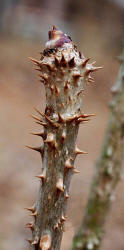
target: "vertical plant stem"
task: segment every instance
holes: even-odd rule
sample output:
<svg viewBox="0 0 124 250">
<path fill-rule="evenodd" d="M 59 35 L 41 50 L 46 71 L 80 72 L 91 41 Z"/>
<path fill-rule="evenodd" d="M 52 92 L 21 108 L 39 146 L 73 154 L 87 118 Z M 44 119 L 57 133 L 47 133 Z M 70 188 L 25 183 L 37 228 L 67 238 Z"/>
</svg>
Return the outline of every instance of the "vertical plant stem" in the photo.
<svg viewBox="0 0 124 250">
<path fill-rule="evenodd" d="M 69 197 L 69 188 L 71 177 L 73 174 L 78 172 L 74 166 L 74 161 L 77 155 L 86 153 L 77 148 L 76 142 L 79 125 L 89 120 L 90 115 L 84 114 L 81 113 L 82 99 L 82 93 L 84 85 L 87 81 L 91 82 L 93 80 L 90 74 L 100 68 L 88 63 L 89 59 L 85 59 L 81 54 L 68 36 L 54 26 L 49 33 L 49 40 L 46 44 L 45 49 L 42 54 L 40 61 L 33 59 L 32 60 L 37 67 L 36 69 L 40 72 L 41 80 L 44 84 L 46 92 L 46 107 L 44 115 L 40 111 L 36 110 L 40 116 L 40 118 L 34 117 L 37 123 L 44 127 L 44 132 L 35 135 L 40 135 L 43 139 L 43 145 L 37 148 L 32 148 L 40 153 L 42 158 L 42 173 L 37 177 L 41 180 L 38 198 L 36 204 L 31 208 L 26 208 L 31 211 L 34 218 L 34 222 L 28 223 L 27 227 L 31 228 L 32 232 L 32 238 L 29 242 L 31 246 L 31 249 L 40 250 L 38 249 L 47 250 L 49 249 L 54 250 L 59 250 L 64 229 L 64 223 L 66 219 L 66 211 L 67 201 Z"/>
<path fill-rule="evenodd" d="M 124 51 L 121 58 L 121 66 L 118 78 L 116 85 L 112 89 L 113 95 L 113 99 L 110 105 L 110 115 L 106 134 L 104 143 L 100 157 L 96 167 L 96 172 L 94 176 L 92 186 L 91 184 L 91 189 L 88 203 L 86 207 L 86 210 L 82 224 L 79 230 L 75 236 L 74 235 L 72 250 L 98 250 L 100 247 L 102 239 L 104 235 L 104 226 L 106 219 L 110 206 L 114 190 L 117 184 L 120 179 L 121 173 L 124 157 Z"/>
</svg>

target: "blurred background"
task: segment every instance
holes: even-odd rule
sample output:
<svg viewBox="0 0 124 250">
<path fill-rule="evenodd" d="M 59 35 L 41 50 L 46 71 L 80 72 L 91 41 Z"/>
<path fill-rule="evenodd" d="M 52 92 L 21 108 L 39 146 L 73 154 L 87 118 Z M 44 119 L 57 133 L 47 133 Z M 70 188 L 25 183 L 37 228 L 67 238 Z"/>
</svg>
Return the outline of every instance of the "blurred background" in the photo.
<svg viewBox="0 0 124 250">
<path fill-rule="evenodd" d="M 29 231 L 25 228 L 25 224 L 32 220 L 24 208 L 33 204 L 37 197 L 39 186 L 40 184 L 34 176 L 40 173 L 41 165 L 41 160 L 38 154 L 25 148 L 25 145 L 31 145 L 36 146 L 40 144 L 40 139 L 28 134 L 33 131 L 35 132 L 40 131 L 40 127 L 33 122 L 29 115 L 35 113 L 33 108 L 36 107 L 43 111 L 45 106 L 45 95 L 43 85 L 38 81 L 38 77 L 33 69 L 31 64 L 28 59 L 29 56 L 39 59 L 40 55 L 39 53 L 44 47 L 48 32 L 53 24 L 57 25 L 66 33 L 71 36 L 73 40 L 86 57 L 91 57 L 91 61 L 96 60 L 98 66 L 104 65 L 104 68 L 95 74 L 95 84 L 90 84 L 86 86 L 83 101 L 83 111 L 92 113 L 96 113 L 96 117 L 91 120 L 88 124 L 82 125 L 79 132 L 78 139 L 78 146 L 89 153 L 89 155 L 79 156 L 75 164 L 81 173 L 73 177 L 70 189 L 71 197 L 68 204 L 68 219 L 65 226 L 66 230 L 64 234 L 61 249 L 64 250 L 69 250 L 71 245 L 73 235 L 80 224 L 84 211 L 94 170 L 95 165 L 100 153 L 109 114 L 108 104 L 111 98 L 110 88 L 116 82 L 119 66 L 117 58 L 121 53 L 124 42 L 124 0 L 95 0 L 89 1 L 75 0 L 2 0 L 0 2 L 0 115 L 1 119 L 0 126 L 0 191 L 1 198 L 0 215 L 0 250 L 24 250 L 29 249 L 28 243 L 24 239 L 32 237 Z M 121 181 L 116 190 L 115 197 L 106 225 L 106 233 L 101 250 L 124 250 L 124 198 L 123 194 L 124 186 L 124 181 Z"/>
</svg>

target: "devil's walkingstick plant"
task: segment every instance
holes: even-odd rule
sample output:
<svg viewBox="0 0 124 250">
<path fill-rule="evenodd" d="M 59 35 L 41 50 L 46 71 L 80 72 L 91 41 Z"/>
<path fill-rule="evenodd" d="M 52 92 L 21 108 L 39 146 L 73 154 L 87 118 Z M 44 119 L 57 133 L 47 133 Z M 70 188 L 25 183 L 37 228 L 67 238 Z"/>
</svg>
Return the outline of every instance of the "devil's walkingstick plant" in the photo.
<svg viewBox="0 0 124 250">
<path fill-rule="evenodd" d="M 76 142 L 79 125 L 89 120 L 90 114 L 85 114 L 81 112 L 82 100 L 82 95 L 84 84 L 88 82 L 93 82 L 93 79 L 90 74 L 100 68 L 88 63 L 89 59 L 87 59 L 78 51 L 76 46 L 72 42 L 71 38 L 53 26 L 52 30 L 49 33 L 49 40 L 46 44 L 45 49 L 41 55 L 41 59 L 39 61 L 32 59 L 37 68 L 36 68 L 40 73 L 41 80 L 45 86 L 46 94 L 46 105 L 45 114 L 37 110 L 37 111 L 41 118 L 34 117 L 37 123 L 44 127 L 44 131 L 39 134 L 35 134 L 42 137 L 43 141 L 42 145 L 37 148 L 32 148 L 40 153 L 42 158 L 42 166 L 41 175 L 37 176 L 41 180 L 39 193 L 37 203 L 32 207 L 27 209 L 32 212 L 32 216 L 34 217 L 34 222 L 28 223 L 27 227 L 31 228 L 32 232 L 32 240 L 29 240 L 31 249 L 40 250 L 38 249 L 47 250 L 49 249 L 54 250 L 59 250 L 60 246 L 66 218 L 66 211 L 67 201 L 69 197 L 69 188 L 71 177 L 73 174 L 78 172 L 74 165 L 75 158 L 79 154 L 84 154 L 85 152 L 81 150 L 76 146 Z"/>
<path fill-rule="evenodd" d="M 114 96 L 112 101 L 110 105 L 110 116 L 109 120 L 104 144 L 101 155 L 97 164 L 96 171 L 91 188 L 89 200 L 86 209 L 85 215 L 81 226 L 74 238 L 73 243 L 72 250 L 98 250 L 101 245 L 101 241 L 104 235 L 104 228 L 106 217 L 108 213 L 115 188 L 116 187 L 121 176 L 121 172 L 124 160 L 124 51 L 121 58 L 121 66 L 118 79 L 116 85 L 112 89 Z"/>
</svg>

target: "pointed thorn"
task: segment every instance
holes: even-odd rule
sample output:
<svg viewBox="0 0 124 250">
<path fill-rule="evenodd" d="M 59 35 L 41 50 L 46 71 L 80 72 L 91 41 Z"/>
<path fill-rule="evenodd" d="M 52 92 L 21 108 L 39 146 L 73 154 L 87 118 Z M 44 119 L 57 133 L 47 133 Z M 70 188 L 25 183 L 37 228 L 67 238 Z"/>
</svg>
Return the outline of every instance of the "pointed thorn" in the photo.
<svg viewBox="0 0 124 250">
<path fill-rule="evenodd" d="M 86 58 L 82 64 L 82 67 L 85 67 L 88 62 L 91 58 L 87 58 L 87 60 Z"/>
<path fill-rule="evenodd" d="M 74 167 L 73 173 L 78 174 L 76 173 L 80 173 L 80 171 L 75 168 Z"/>
<path fill-rule="evenodd" d="M 55 138 L 54 134 L 50 133 L 49 132 L 45 141 L 44 139 L 44 143 L 50 143 L 51 145 L 55 145 Z"/>
<path fill-rule="evenodd" d="M 71 59 L 70 60 L 68 63 L 69 67 L 71 67 L 71 68 L 75 66 L 75 64 L 74 57 Z"/>
<path fill-rule="evenodd" d="M 43 122 L 37 122 L 35 123 L 43 126 L 43 127 L 47 128 L 47 124 Z"/>
<path fill-rule="evenodd" d="M 39 72 L 41 72 L 41 69 L 39 68 L 34 68 L 33 66 L 33 69 Z"/>
<path fill-rule="evenodd" d="M 43 182 L 46 178 L 46 169 L 44 168 L 41 175 L 38 175 L 34 177 L 40 178 Z"/>
<path fill-rule="evenodd" d="M 95 67 L 91 68 L 91 71 L 96 71 L 100 69 L 103 69 L 103 66 L 99 66 L 101 67 Z"/>
<path fill-rule="evenodd" d="M 42 122 L 42 120 L 37 117 L 36 117 L 32 115 L 31 114 L 31 118 L 35 119 L 37 121 Z"/>
<path fill-rule="evenodd" d="M 83 119 L 94 116 L 96 115 L 93 113 L 91 114 L 83 114 L 78 117 L 81 118 L 85 118 Z"/>
<path fill-rule="evenodd" d="M 64 121 L 64 120 L 61 114 L 58 112 L 58 121 L 59 123 L 63 123 Z"/>
<path fill-rule="evenodd" d="M 30 244 L 33 245 L 38 245 L 39 239 L 38 235 L 37 237 L 36 235 L 35 240 Z"/>
<path fill-rule="evenodd" d="M 41 116 L 44 117 L 44 114 L 41 112 L 35 107 L 34 106 L 34 110 Z"/>
<path fill-rule="evenodd" d="M 84 123 L 90 121 L 90 119 L 79 118 L 76 120 L 77 124 L 79 124 L 83 122 Z"/>
<path fill-rule="evenodd" d="M 40 64 L 41 62 L 33 58 L 29 57 L 27 58 L 29 59 L 34 63 L 36 63 L 34 64 L 40 66 Z"/>
<path fill-rule="evenodd" d="M 64 91 L 68 91 L 70 89 L 69 82 L 67 80 L 66 83 L 64 87 Z"/>
<path fill-rule="evenodd" d="M 34 225 L 32 221 L 31 223 L 27 223 L 25 227 L 30 229 L 33 230 L 34 230 Z"/>
<path fill-rule="evenodd" d="M 34 205 L 31 207 L 24 208 L 27 210 L 33 212 L 35 212 L 35 205 Z"/>
<path fill-rule="evenodd" d="M 31 214 L 29 215 L 32 216 L 35 218 L 37 218 L 38 214 L 38 212 L 36 211 Z"/>
<path fill-rule="evenodd" d="M 82 154 L 89 154 L 87 152 L 80 150 L 77 146 L 76 144 L 75 149 L 75 153 L 74 151 L 75 155 Z"/>
<path fill-rule="evenodd" d="M 43 146 L 37 147 L 33 147 L 25 145 L 27 146 L 24 146 L 35 151 L 39 152 L 41 155 L 43 150 L 42 147 Z"/>
<path fill-rule="evenodd" d="M 64 55 L 62 53 L 62 57 L 60 63 L 60 64 L 62 67 L 66 67 L 67 65 Z"/>
<path fill-rule="evenodd" d="M 32 241 L 29 239 L 25 239 L 31 246 Z"/>
<path fill-rule="evenodd" d="M 58 59 L 55 57 L 55 66 L 58 67 L 59 67 L 60 64 Z"/>
<path fill-rule="evenodd" d="M 58 97 L 60 93 L 60 89 L 55 85 L 55 94 L 57 98 L 58 98 Z"/>
<path fill-rule="evenodd" d="M 45 133 L 44 132 L 34 133 L 32 132 L 29 134 L 39 136 L 43 138 L 44 140 L 45 138 Z"/>
<path fill-rule="evenodd" d="M 55 122 L 49 118 L 49 117 L 44 114 L 44 115 L 46 119 L 52 126 L 56 127 L 56 128 L 60 126 L 60 124 Z"/>
<path fill-rule="evenodd" d="M 73 77 L 74 81 L 76 81 L 82 76 L 80 74 L 76 73 L 72 75 L 74 76 Z"/>
<path fill-rule="evenodd" d="M 61 178 L 59 178 L 56 184 L 56 187 L 59 191 L 64 192 L 63 183 L 63 179 Z"/>
<path fill-rule="evenodd" d="M 66 221 L 66 219 L 62 214 L 61 221 L 62 222 Z"/>
<path fill-rule="evenodd" d="M 69 195 L 66 191 L 65 198 L 68 199 L 69 197 Z"/>
<path fill-rule="evenodd" d="M 64 164 L 65 168 L 66 168 L 70 169 L 75 167 L 71 164 L 71 159 L 70 158 L 65 161 L 65 166 Z"/>
<path fill-rule="evenodd" d="M 67 122 L 71 122 L 77 119 L 78 118 L 77 115 L 73 115 L 72 117 L 68 117 L 66 120 Z"/>
</svg>

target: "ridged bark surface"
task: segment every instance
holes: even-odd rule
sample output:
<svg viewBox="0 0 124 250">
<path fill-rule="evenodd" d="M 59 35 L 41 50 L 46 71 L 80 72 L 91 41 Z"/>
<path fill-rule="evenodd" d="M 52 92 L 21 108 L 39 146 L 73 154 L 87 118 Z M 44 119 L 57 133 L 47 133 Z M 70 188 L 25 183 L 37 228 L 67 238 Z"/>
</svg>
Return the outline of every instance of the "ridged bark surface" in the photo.
<svg viewBox="0 0 124 250">
<path fill-rule="evenodd" d="M 72 250 L 97 250 L 100 248 L 101 244 L 104 234 L 104 227 L 107 216 L 113 197 L 113 193 L 117 184 L 121 177 L 121 172 L 124 160 L 124 51 L 121 60 L 121 66 L 117 83 L 112 89 L 113 94 L 114 96 L 112 101 L 110 105 L 110 116 L 108 124 L 107 131 L 105 136 L 105 140 L 101 155 L 97 164 L 96 171 L 91 188 L 89 199 L 86 209 L 85 215 L 81 226 L 74 238 L 73 243 Z"/>
<path fill-rule="evenodd" d="M 40 250 L 38 249 L 47 250 L 49 249 L 54 250 L 59 250 L 61 242 L 62 234 L 64 230 L 64 222 L 66 219 L 66 211 L 67 201 L 69 197 L 69 188 L 71 177 L 74 173 L 78 172 L 75 168 L 74 163 L 75 157 L 79 154 L 85 153 L 77 148 L 76 143 L 77 135 L 80 124 L 88 120 L 91 115 L 82 114 L 81 110 L 82 102 L 82 93 L 84 85 L 87 81 L 94 81 L 90 75 L 94 71 L 96 71 L 100 67 L 95 67 L 91 64 L 88 64 L 89 59 L 85 59 L 77 49 L 77 48 L 70 39 L 70 38 L 54 27 L 53 27 L 49 36 L 49 40 L 46 44 L 46 48 L 43 52 L 39 61 L 32 59 L 40 73 L 41 80 L 45 86 L 46 94 L 46 107 L 44 115 L 38 111 L 40 118 L 34 117 L 38 123 L 44 127 L 44 131 L 41 135 L 43 139 L 43 144 L 38 148 L 31 148 L 40 152 L 42 159 L 42 171 L 40 176 L 38 176 L 41 180 L 38 199 L 34 207 L 26 209 L 31 211 L 35 221 L 26 225 L 32 229 L 32 240 L 30 241 L 31 249 Z"/>
</svg>

